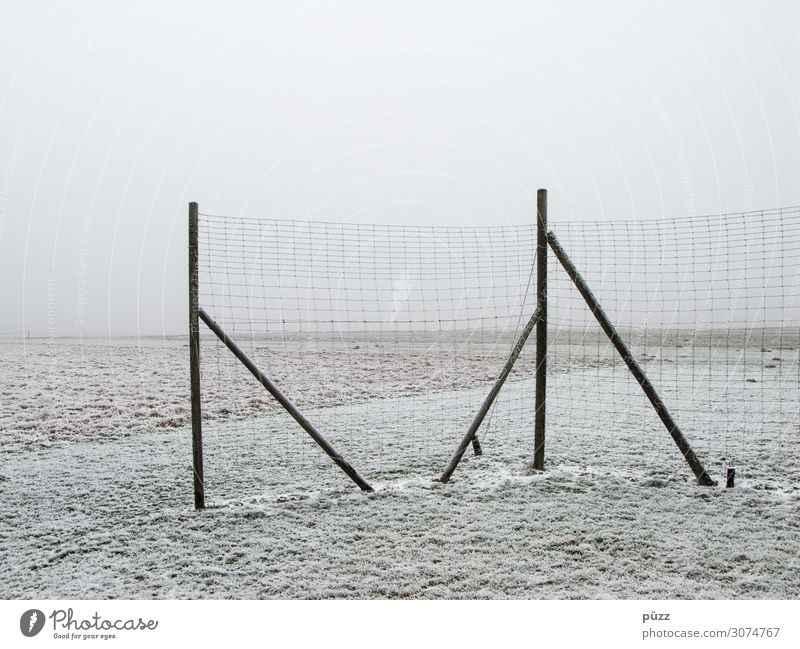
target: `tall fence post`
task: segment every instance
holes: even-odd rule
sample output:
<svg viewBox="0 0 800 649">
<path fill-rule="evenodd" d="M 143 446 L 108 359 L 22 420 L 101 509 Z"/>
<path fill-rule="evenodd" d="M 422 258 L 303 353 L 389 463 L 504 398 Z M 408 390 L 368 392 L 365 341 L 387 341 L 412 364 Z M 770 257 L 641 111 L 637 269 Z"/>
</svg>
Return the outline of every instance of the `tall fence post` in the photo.
<svg viewBox="0 0 800 649">
<path fill-rule="evenodd" d="M 537 244 L 536 248 L 537 270 L 537 306 L 540 316 L 537 324 L 536 339 L 535 419 L 534 446 L 534 468 L 538 470 L 544 470 L 545 458 L 546 395 L 547 324 L 547 257 L 548 253 L 547 232 L 547 189 L 538 189 L 537 194 Z"/>
<path fill-rule="evenodd" d="M 189 335 L 192 443 L 195 510 L 205 509 L 202 438 L 200 376 L 200 354 L 198 308 L 199 279 L 198 274 L 198 203 L 192 201 L 189 205 Z"/>
</svg>

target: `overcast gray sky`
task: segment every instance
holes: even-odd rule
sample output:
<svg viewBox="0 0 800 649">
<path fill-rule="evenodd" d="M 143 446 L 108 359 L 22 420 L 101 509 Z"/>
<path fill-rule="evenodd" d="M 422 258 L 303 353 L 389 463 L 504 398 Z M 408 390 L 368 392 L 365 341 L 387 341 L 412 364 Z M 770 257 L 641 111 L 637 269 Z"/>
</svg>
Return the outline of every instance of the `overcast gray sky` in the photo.
<svg viewBox="0 0 800 649">
<path fill-rule="evenodd" d="M 186 203 L 196 199 L 204 211 L 264 217 L 387 223 L 491 224 L 532 221 L 537 186 L 549 188 L 551 221 L 679 216 L 800 204 L 800 4 L 788 1 L 550 2 L 377 2 L 361 1 L 260 3 L 226 2 L 4 1 L 0 37 L 0 334 L 30 330 L 33 335 L 104 335 L 184 333 L 186 326 Z"/>
</svg>

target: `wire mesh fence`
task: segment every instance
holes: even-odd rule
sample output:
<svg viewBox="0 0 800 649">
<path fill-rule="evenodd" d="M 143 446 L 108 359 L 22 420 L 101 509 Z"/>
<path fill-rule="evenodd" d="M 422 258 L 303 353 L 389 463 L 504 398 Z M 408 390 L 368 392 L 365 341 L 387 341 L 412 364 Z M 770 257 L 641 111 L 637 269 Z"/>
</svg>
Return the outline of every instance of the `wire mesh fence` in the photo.
<svg viewBox="0 0 800 649">
<path fill-rule="evenodd" d="M 535 249 L 534 232 L 529 226 L 470 228 L 371 226 L 232 218 L 201 214 L 199 235 L 200 303 L 360 472 L 378 481 L 441 470 L 470 422 L 535 306 L 531 274 Z M 231 462 L 247 443 L 283 467 L 292 467 L 285 479 L 295 481 L 302 472 L 314 482 L 333 474 L 340 481 L 336 468 L 221 345 L 206 336 L 202 354 L 204 411 L 211 420 L 235 420 L 246 425 L 220 426 L 219 445 L 236 438 L 225 462 Z M 533 354 L 524 353 L 482 433 L 490 442 L 502 418 L 501 439 L 520 450 L 531 444 L 533 393 L 531 382 Z M 213 482 L 214 460 L 209 460 L 206 481 Z M 206 426 L 205 436 L 214 435 L 213 427 Z M 281 480 L 273 471 L 268 480 Z M 214 439 L 206 447 L 213 453 Z"/>
<path fill-rule="evenodd" d="M 378 484 L 415 475 L 435 475 L 447 462 L 535 308 L 536 224 L 483 227 L 393 226 L 291 221 L 199 214 L 199 302 L 356 468 Z M 753 213 L 629 222 L 550 222 L 553 230 L 636 355 L 681 427 L 712 469 L 736 464 L 743 475 L 796 473 L 800 329 L 800 208 Z M 588 467 L 638 477 L 676 475 L 691 479 L 679 452 L 554 256 L 549 255 L 548 464 Z M 216 338 L 203 331 L 201 357 L 207 484 L 222 498 L 276 490 L 347 486 L 347 480 Z M 479 433 L 487 457 L 526 463 L 533 454 L 535 349 L 530 340 Z"/>
<path fill-rule="evenodd" d="M 557 224 L 557 236 L 620 331 L 697 452 L 721 479 L 726 465 L 740 467 L 739 475 L 765 480 L 795 478 L 800 423 L 798 346 L 800 342 L 800 216 L 798 207 L 779 210 L 700 217 L 628 222 L 572 222 Z M 637 463 L 655 473 L 683 471 L 673 445 L 647 401 L 556 259 L 550 258 L 550 357 L 568 359 L 572 370 L 554 375 L 548 393 L 553 447 L 577 462 L 597 462 L 590 453 L 598 451 L 597 433 L 604 430 L 618 449 L 621 445 L 633 461 L 617 463 L 620 470 L 634 471 Z"/>
</svg>

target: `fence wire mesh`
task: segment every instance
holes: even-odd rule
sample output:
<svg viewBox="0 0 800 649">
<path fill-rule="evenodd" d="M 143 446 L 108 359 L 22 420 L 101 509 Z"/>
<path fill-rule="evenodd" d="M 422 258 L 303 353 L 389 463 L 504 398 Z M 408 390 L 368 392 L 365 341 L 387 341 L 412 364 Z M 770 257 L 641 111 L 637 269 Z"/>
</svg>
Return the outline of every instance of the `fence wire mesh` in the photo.
<svg viewBox="0 0 800 649">
<path fill-rule="evenodd" d="M 536 305 L 531 272 L 535 250 L 534 231 L 528 226 L 470 228 L 373 226 L 232 218 L 200 214 L 200 303 L 245 350 L 360 473 L 372 482 L 440 472 L 460 440 Z M 216 447 L 228 456 L 223 461 L 241 463 L 249 479 L 287 485 L 298 479 L 348 481 L 221 345 L 204 334 L 202 377 L 205 415 L 211 420 L 236 420 L 238 425 L 205 426 L 208 452 Z M 490 447 L 495 433 L 507 449 L 515 447 L 521 454 L 531 446 L 533 399 L 531 350 L 522 356 L 481 436 Z M 280 468 L 292 467 L 283 477 L 267 467 L 278 458 Z M 208 458 L 206 480 L 213 483 L 216 460 Z"/>
<path fill-rule="evenodd" d="M 376 483 L 437 474 L 451 456 L 535 307 L 535 224 L 485 227 L 393 226 L 290 221 L 199 214 L 200 304 L 245 350 L 364 477 Z M 739 476 L 797 478 L 800 309 L 800 208 L 753 213 L 630 222 L 561 222 L 551 217 L 552 228 L 631 348 L 709 470 L 718 474 L 727 464 L 740 467 Z M 692 478 L 677 449 L 552 253 L 549 257 L 548 465 L 633 479 Z M 207 485 L 222 498 L 332 486 L 349 488 L 349 481 L 208 330 L 202 330 L 202 384 Z M 486 454 L 480 462 L 511 461 L 523 468 L 533 455 L 535 341 L 531 338 L 479 434 Z"/>
<path fill-rule="evenodd" d="M 560 241 L 619 330 L 709 471 L 720 480 L 726 466 L 738 466 L 738 476 L 766 482 L 797 478 L 798 430 L 800 424 L 798 348 L 800 329 L 800 213 L 797 207 L 771 211 L 630 222 L 568 222 L 554 228 Z M 564 461 L 634 475 L 645 469 L 654 477 L 679 473 L 690 479 L 672 442 L 641 391 L 555 258 L 549 259 L 550 357 L 567 360 L 567 372 L 556 372 L 548 386 L 548 416 L 553 434 L 550 443 Z M 625 455 L 612 463 L 602 456 Z"/>
</svg>

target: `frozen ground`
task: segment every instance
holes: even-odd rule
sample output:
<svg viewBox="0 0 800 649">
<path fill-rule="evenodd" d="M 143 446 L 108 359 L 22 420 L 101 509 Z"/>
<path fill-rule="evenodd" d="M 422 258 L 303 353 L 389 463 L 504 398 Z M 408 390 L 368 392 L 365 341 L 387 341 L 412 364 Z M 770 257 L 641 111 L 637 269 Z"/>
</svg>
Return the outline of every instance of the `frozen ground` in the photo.
<svg viewBox="0 0 800 649">
<path fill-rule="evenodd" d="M 70 338 L 0 341 L 0 444 L 46 444 L 57 441 L 97 439 L 189 425 L 188 346 L 183 339 L 127 339 L 78 341 Z M 259 341 L 244 346 L 299 407 L 326 406 L 443 390 L 455 391 L 494 380 L 512 341 L 503 341 L 502 349 L 484 349 L 485 354 L 441 353 L 441 344 L 431 351 L 408 353 L 409 345 L 390 348 L 358 340 L 344 346 L 337 340 L 308 350 L 285 338 L 271 348 L 269 342 Z M 210 421 L 243 420 L 280 409 L 278 405 L 234 358 L 207 335 L 203 347 L 203 371 L 210 380 L 203 380 L 203 417 Z M 525 354 L 515 368 L 514 376 L 530 374 L 533 356 Z M 570 361 L 566 358 L 555 361 L 550 369 L 569 370 Z M 471 341 L 470 350 L 480 347 Z"/>
<path fill-rule="evenodd" d="M 223 392 L 209 400 L 205 433 L 209 509 L 199 514 L 191 510 L 190 438 L 187 418 L 186 349 L 181 341 L 56 342 L 0 345 L 0 520 L 0 598 L 154 597 L 232 598 L 400 597 L 583 598 L 795 598 L 800 596 L 800 475 L 796 351 L 776 351 L 786 358 L 770 380 L 759 355 L 741 367 L 742 377 L 756 375 L 758 383 L 731 377 L 730 364 L 720 364 L 719 372 L 734 389 L 725 418 L 758 419 L 751 435 L 722 435 L 695 411 L 688 435 L 715 478 L 721 478 L 727 465 L 737 466 L 737 488 L 698 488 L 671 441 L 632 385 L 621 383 L 618 366 L 562 360 L 551 367 L 547 472 L 530 470 L 532 384 L 524 364 L 508 386 L 483 438 L 484 457 L 467 455 L 449 485 L 434 482 L 496 371 L 478 357 L 459 360 L 459 372 L 436 374 L 423 355 L 408 362 L 430 382 L 421 388 L 416 380 L 371 389 L 361 380 L 334 389 L 306 413 L 376 488 L 375 494 L 362 494 L 307 441 L 291 420 L 246 393 L 225 411 Z M 698 379 L 663 358 L 646 364 L 654 373 L 661 364 L 677 376 L 668 399 L 677 404 L 696 397 Z M 320 366 L 333 358 L 313 357 L 293 389 L 319 388 Z M 392 376 L 375 356 L 353 361 L 365 374 Z M 613 385 L 612 399 L 595 399 L 597 392 Z M 278 357 L 269 359 L 277 376 L 282 369 Z"/>
</svg>

